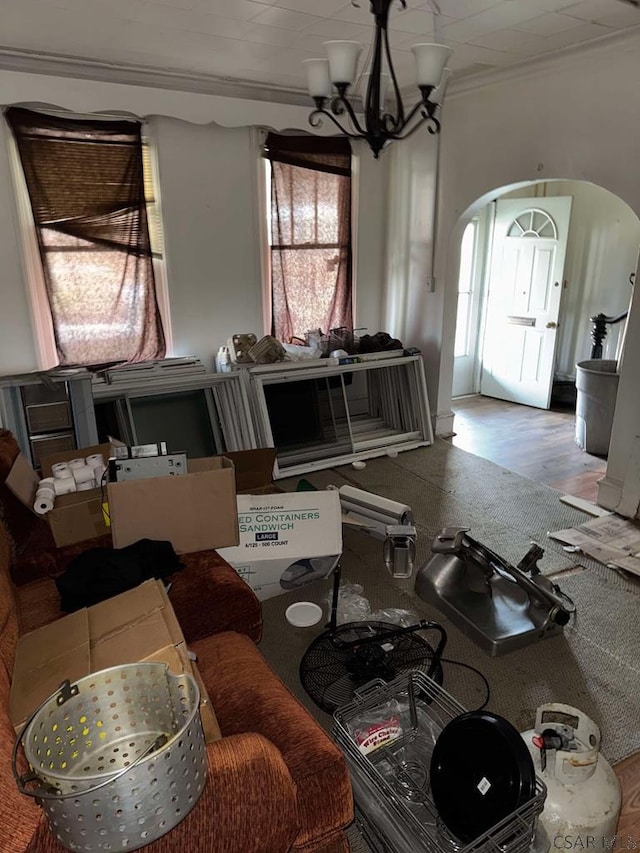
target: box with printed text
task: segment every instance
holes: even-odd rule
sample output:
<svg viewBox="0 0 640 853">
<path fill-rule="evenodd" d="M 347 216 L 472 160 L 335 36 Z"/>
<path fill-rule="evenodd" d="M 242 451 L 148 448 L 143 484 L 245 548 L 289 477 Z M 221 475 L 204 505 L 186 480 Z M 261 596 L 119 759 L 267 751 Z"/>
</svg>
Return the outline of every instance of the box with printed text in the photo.
<svg viewBox="0 0 640 853">
<path fill-rule="evenodd" d="M 339 561 L 342 551 L 342 529 L 339 493 L 335 490 L 237 496 L 238 518 L 240 541 L 237 546 L 218 549 L 219 554 L 233 566 L 240 575 L 255 591 L 259 599 L 263 600 L 327 577 Z"/>
</svg>

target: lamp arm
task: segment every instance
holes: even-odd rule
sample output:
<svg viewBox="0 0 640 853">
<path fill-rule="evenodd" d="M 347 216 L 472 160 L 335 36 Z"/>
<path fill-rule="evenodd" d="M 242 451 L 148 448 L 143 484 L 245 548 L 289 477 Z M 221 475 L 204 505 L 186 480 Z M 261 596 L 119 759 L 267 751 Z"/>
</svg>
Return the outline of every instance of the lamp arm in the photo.
<svg viewBox="0 0 640 853">
<path fill-rule="evenodd" d="M 440 131 L 440 123 L 438 119 L 426 112 L 422 112 L 418 121 L 408 131 L 406 129 L 420 105 L 417 105 L 411 112 L 404 126 L 396 133 L 390 134 L 390 138 L 394 140 L 403 140 L 413 135 L 417 129 L 421 127 L 423 123 L 428 122 L 428 129 L 430 134 L 438 134 Z"/>
<path fill-rule="evenodd" d="M 364 131 L 360 130 L 360 133 L 353 133 L 343 127 L 340 122 L 336 119 L 332 113 L 323 108 L 312 111 L 308 119 L 310 125 L 315 128 L 321 126 L 322 122 L 322 117 L 328 117 L 338 129 L 342 133 L 348 137 L 354 139 L 362 138 Z M 356 121 L 356 125 L 359 129 L 359 126 Z"/>
<path fill-rule="evenodd" d="M 384 121 L 386 126 L 389 130 L 389 123 L 386 118 L 392 118 L 391 125 L 396 131 L 400 131 L 405 127 L 411 116 L 415 113 L 415 108 L 411 113 L 409 118 L 405 119 L 403 103 L 394 67 L 392 61 L 388 37 L 388 32 L 385 26 L 384 33 L 384 44 L 388 67 L 393 87 L 396 106 L 396 113 L 395 117 L 385 113 Z"/>
<path fill-rule="evenodd" d="M 368 135 L 365 130 L 360 124 L 353 108 L 346 96 L 346 85 L 340 84 L 338 87 L 338 95 L 333 99 L 331 108 L 334 113 L 340 114 L 340 111 L 346 111 L 352 124 L 356 131 L 355 135 L 346 131 L 345 133 L 353 138 L 357 138 Z M 338 127 L 342 127 L 336 120 L 331 118 Z"/>
<path fill-rule="evenodd" d="M 388 130 L 389 137 L 397 140 L 406 138 L 412 134 L 425 121 L 430 121 L 429 131 L 433 134 L 439 132 L 440 128 L 440 123 L 434 114 L 438 105 L 434 104 L 426 105 L 424 99 L 415 104 L 404 120 L 402 125 L 393 129 L 393 116 L 384 115 L 383 119 Z M 416 115 L 422 109 L 420 120 L 404 134 L 404 132 L 409 126 Z"/>
</svg>

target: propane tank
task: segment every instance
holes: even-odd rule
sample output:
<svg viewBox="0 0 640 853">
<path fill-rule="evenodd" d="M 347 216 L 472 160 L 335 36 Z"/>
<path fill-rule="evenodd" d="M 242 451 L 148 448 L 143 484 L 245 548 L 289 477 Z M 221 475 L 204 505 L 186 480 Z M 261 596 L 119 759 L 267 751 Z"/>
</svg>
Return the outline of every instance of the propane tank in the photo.
<svg viewBox="0 0 640 853">
<path fill-rule="evenodd" d="M 617 846 L 614 839 L 621 807 L 621 791 L 619 782 L 613 770 L 599 750 L 601 738 L 599 727 L 578 709 L 559 703 L 541 705 L 537 710 L 535 728 L 522 734 L 532 756 L 536 772 L 546 785 L 547 794 L 540 820 L 549 838 L 551 853 L 573 850 L 610 850 Z"/>
</svg>

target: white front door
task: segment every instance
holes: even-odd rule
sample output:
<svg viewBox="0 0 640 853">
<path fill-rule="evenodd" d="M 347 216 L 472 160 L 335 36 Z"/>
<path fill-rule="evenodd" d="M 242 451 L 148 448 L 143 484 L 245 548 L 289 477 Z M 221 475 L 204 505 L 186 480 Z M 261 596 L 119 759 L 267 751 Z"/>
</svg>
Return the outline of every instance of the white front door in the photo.
<svg viewBox="0 0 640 853">
<path fill-rule="evenodd" d="M 501 200 L 497 201 L 492 254 L 488 287 L 487 310 L 482 359 L 481 394 L 545 409 L 549 407 L 553 381 L 559 310 L 563 287 L 563 275 L 572 199 L 567 197 Z"/>
</svg>

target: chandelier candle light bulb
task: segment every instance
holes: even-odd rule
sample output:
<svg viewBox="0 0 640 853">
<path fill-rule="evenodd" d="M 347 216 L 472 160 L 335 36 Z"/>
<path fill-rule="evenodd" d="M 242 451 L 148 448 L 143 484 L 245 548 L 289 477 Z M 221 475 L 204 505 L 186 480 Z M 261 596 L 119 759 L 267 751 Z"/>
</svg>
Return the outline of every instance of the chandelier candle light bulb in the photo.
<svg viewBox="0 0 640 853">
<path fill-rule="evenodd" d="M 352 85 L 356 78 L 357 65 L 363 46 L 356 41 L 326 41 L 324 44 L 328 57 L 330 81 L 337 87 Z"/>
<path fill-rule="evenodd" d="M 442 102 L 446 80 L 451 72 L 444 73 L 445 65 L 452 52 L 450 46 L 434 43 L 420 43 L 411 47 L 416 63 L 416 80 L 420 98 L 406 114 L 392 60 L 388 36 L 388 17 L 393 0 L 369 0 L 375 26 L 370 65 L 366 73 L 361 75 L 367 90 L 362 96 L 362 115 L 357 114 L 349 96 L 349 91 L 357 77 L 357 69 L 362 47 L 357 41 L 330 41 L 324 43 L 328 58 L 306 60 L 308 90 L 316 106 L 308 118 L 312 127 L 320 127 L 323 117 L 329 118 L 342 134 L 353 139 L 365 139 L 376 158 L 391 141 L 405 139 L 425 122 L 431 134 L 440 133 L 440 123 L 437 114 Z M 385 110 L 386 90 L 390 81 L 395 106 L 389 111 Z M 399 0 L 402 7 L 406 9 L 406 0 Z"/>
<path fill-rule="evenodd" d="M 329 73 L 329 63 L 328 59 L 309 59 L 304 61 L 307 74 L 307 83 L 309 92 L 313 98 L 327 99 L 331 96 L 332 90 L 332 85 Z"/>
<path fill-rule="evenodd" d="M 445 45 L 430 43 L 412 45 L 411 50 L 414 55 L 416 64 L 416 82 L 419 88 L 428 87 L 434 89 L 440 85 L 445 64 L 453 50 Z"/>
</svg>

